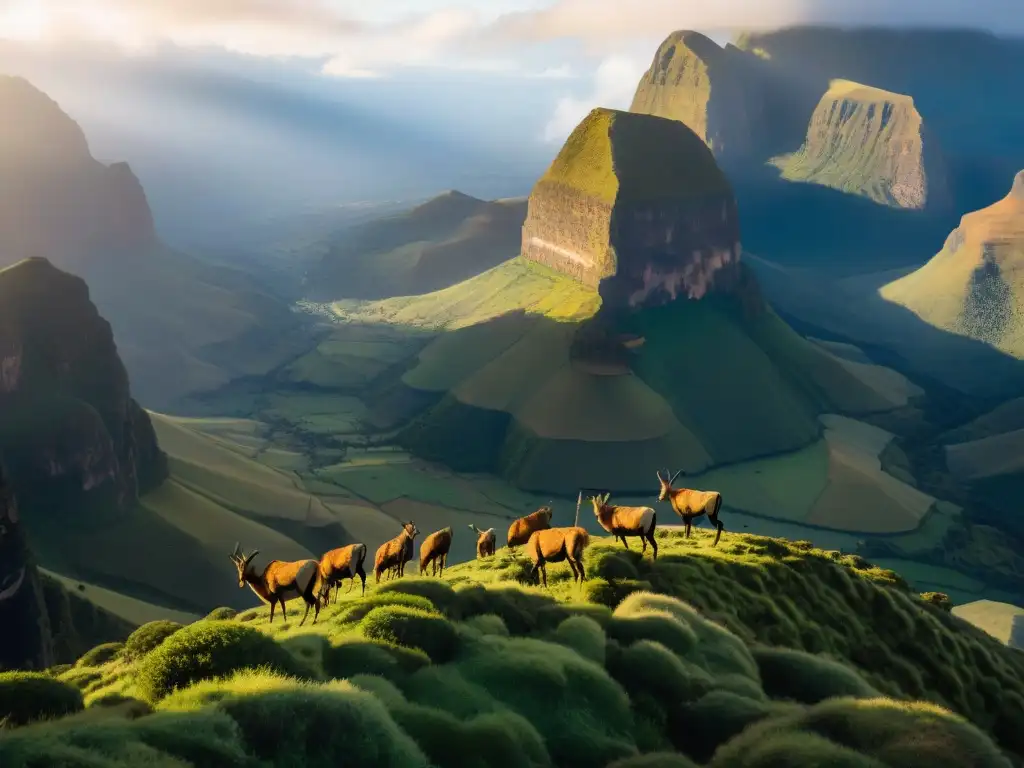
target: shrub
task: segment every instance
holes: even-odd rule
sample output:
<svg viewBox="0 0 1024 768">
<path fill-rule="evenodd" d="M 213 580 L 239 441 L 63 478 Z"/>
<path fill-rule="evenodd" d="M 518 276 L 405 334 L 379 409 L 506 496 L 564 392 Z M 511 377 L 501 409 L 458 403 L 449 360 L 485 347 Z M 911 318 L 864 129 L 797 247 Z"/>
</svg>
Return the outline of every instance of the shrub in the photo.
<svg viewBox="0 0 1024 768">
<path fill-rule="evenodd" d="M 501 617 L 494 614 L 481 614 L 472 617 L 466 620 L 462 623 L 482 634 L 496 635 L 504 637 L 510 637 L 509 631 Z"/>
<path fill-rule="evenodd" d="M 764 701 L 750 699 L 725 690 L 714 690 L 706 694 L 697 701 L 686 706 L 678 723 L 673 723 L 674 727 L 669 726 L 677 747 L 698 761 L 705 762 L 713 755 L 717 747 L 743 731 L 746 727 L 767 717 L 773 713 L 773 704 Z"/>
<path fill-rule="evenodd" d="M 925 602 L 936 607 L 948 612 L 952 611 L 952 602 L 947 594 L 939 592 L 925 592 L 920 595 L 921 599 Z"/>
<path fill-rule="evenodd" d="M 43 719 L 59 717 L 80 711 L 84 708 L 82 693 L 75 687 L 43 673 L 29 672 L 0 672 L 0 721 L 17 726 Z"/>
<path fill-rule="evenodd" d="M 333 768 L 338 765 L 355 763 L 383 768 L 428 768 L 429 761 L 412 739 L 396 725 L 381 702 L 374 696 L 343 682 L 324 685 L 285 681 L 276 690 L 225 697 L 216 706 L 237 721 L 247 744 L 256 757 L 276 765 L 300 765 L 306 768 Z"/>
<path fill-rule="evenodd" d="M 141 625 L 128 637 L 121 652 L 122 658 L 131 661 L 140 658 L 158 646 L 166 639 L 181 629 L 183 625 L 177 622 L 166 620 L 157 620 Z"/>
<path fill-rule="evenodd" d="M 120 653 L 124 647 L 124 643 L 118 642 L 108 642 L 95 647 L 88 651 L 76 661 L 76 666 L 81 667 L 95 667 L 100 666 L 116 658 Z"/>
<path fill-rule="evenodd" d="M 681 708 L 686 702 L 698 699 L 714 686 L 713 679 L 703 670 L 686 662 L 660 643 L 648 640 L 641 640 L 610 654 L 607 665 L 609 672 L 631 695 L 646 694 L 667 714 Z"/>
<path fill-rule="evenodd" d="M 103 674 L 99 669 L 83 667 L 84 668 L 73 668 L 60 677 L 61 681 L 72 686 L 84 692 L 103 680 Z"/>
<path fill-rule="evenodd" d="M 584 587 L 585 597 L 588 601 L 609 607 L 614 608 L 628 596 L 634 593 L 652 590 L 651 582 L 641 580 L 625 579 L 610 581 L 600 578 L 593 578 L 585 582 Z"/>
<path fill-rule="evenodd" d="M 764 689 L 771 698 L 790 699 L 807 704 L 815 704 L 827 698 L 849 696 L 861 698 L 871 698 L 879 696 L 879 692 L 864 680 L 856 671 L 841 663 L 825 657 L 785 648 L 757 648 L 752 652 L 759 668 Z"/>
<path fill-rule="evenodd" d="M 668 612 L 648 610 L 631 614 L 619 615 L 617 611 L 606 628 L 608 635 L 625 645 L 641 640 L 651 640 L 659 643 L 681 657 L 686 657 L 697 644 L 697 638 L 694 632 L 684 623 Z"/>
<path fill-rule="evenodd" d="M 418 609 L 401 606 L 382 606 L 376 608 L 366 615 L 361 624 L 363 635 L 369 639 L 423 650 L 432 661 L 442 663 L 451 659 L 458 648 L 458 635 L 453 625 L 444 617 Z"/>
<path fill-rule="evenodd" d="M 224 606 L 213 609 L 203 620 L 214 621 L 229 620 L 233 619 L 238 615 L 238 611 L 229 607 Z"/>
<path fill-rule="evenodd" d="M 451 609 L 456 602 L 456 594 L 451 585 L 439 579 L 431 578 L 403 578 L 398 580 L 385 583 L 376 590 L 375 594 L 403 594 L 421 597 L 429 601 L 434 608 L 450 615 Z"/>
<path fill-rule="evenodd" d="M 601 626 L 594 620 L 585 616 L 571 616 L 563 621 L 558 627 L 555 633 L 554 639 L 561 644 L 574 649 L 582 656 L 591 660 L 603 666 L 605 661 L 607 639 Z"/>
<path fill-rule="evenodd" d="M 393 681 L 399 680 L 421 667 L 429 664 L 430 660 L 425 653 L 417 649 L 409 649 L 380 642 L 362 641 L 346 641 L 330 647 L 324 652 L 323 667 L 326 676 L 333 678 L 350 678 L 355 675 L 377 675 Z"/>
<path fill-rule="evenodd" d="M 820 766 L 830 768 L 890 768 L 885 764 L 813 734 L 783 731 L 764 734 L 756 741 L 751 741 L 746 733 L 727 743 L 717 751 L 708 768 L 776 768 L 780 766 Z"/>
<path fill-rule="evenodd" d="M 169 637 L 158 647 L 145 656 L 138 666 L 136 684 L 139 691 L 148 701 L 157 701 L 177 689 L 207 678 L 223 677 L 237 670 L 248 668 L 265 667 L 286 674 L 309 676 L 308 669 L 272 639 L 255 629 L 233 622 L 199 622 L 183 628 Z"/>
<path fill-rule="evenodd" d="M 379 676 L 362 674 L 353 676 L 348 680 L 353 686 L 373 694 L 385 704 L 390 710 L 394 705 L 404 703 L 406 699 L 400 689 L 393 683 Z"/>
<path fill-rule="evenodd" d="M 127 717 L 132 718 L 143 716 L 153 712 L 152 708 L 148 703 L 118 692 L 110 692 L 92 699 L 88 703 L 88 708 L 119 708 Z"/>
</svg>

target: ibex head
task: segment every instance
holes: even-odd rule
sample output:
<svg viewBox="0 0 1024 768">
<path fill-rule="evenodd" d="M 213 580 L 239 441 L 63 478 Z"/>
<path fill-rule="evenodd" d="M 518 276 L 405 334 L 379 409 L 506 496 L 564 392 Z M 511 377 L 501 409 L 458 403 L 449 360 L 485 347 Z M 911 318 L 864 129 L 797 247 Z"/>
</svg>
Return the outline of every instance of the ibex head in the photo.
<svg viewBox="0 0 1024 768">
<path fill-rule="evenodd" d="M 403 528 L 406 534 L 412 539 L 421 533 L 412 520 L 406 523 L 399 521 Z"/>
<path fill-rule="evenodd" d="M 259 552 L 258 548 L 247 555 L 244 555 L 237 541 L 234 550 L 229 557 L 236 566 L 238 572 L 239 586 L 241 589 L 246 585 L 245 573 L 252 560 Z"/>
<path fill-rule="evenodd" d="M 610 491 L 599 496 L 591 496 L 590 499 L 593 505 L 595 515 L 599 514 L 601 509 L 606 506 L 610 498 Z"/>
<path fill-rule="evenodd" d="M 668 497 L 669 492 L 672 490 L 672 484 L 679 475 L 682 474 L 682 470 L 679 470 L 667 480 L 662 475 L 660 471 L 657 471 L 657 476 L 660 486 L 660 491 L 658 497 L 658 501 L 665 501 Z M 669 474 L 669 470 L 666 470 L 665 474 L 666 478 Z"/>
<path fill-rule="evenodd" d="M 545 505 L 545 506 L 540 507 L 537 511 L 538 516 L 546 519 L 547 523 L 550 525 L 553 515 L 553 508 L 550 506 Z"/>
</svg>

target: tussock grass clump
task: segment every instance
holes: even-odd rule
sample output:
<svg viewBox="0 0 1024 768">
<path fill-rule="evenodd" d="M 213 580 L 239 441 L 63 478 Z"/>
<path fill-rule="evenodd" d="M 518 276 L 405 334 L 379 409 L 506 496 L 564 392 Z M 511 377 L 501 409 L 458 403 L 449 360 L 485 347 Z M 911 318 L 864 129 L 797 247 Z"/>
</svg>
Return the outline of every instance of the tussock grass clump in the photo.
<svg viewBox="0 0 1024 768">
<path fill-rule="evenodd" d="M 606 768 L 698 768 L 696 764 L 683 755 L 670 752 L 658 752 L 634 756 L 614 761 L 606 766 Z"/>
<path fill-rule="evenodd" d="M 825 699 L 842 697 L 871 698 L 879 697 L 880 693 L 851 668 L 835 660 L 790 649 L 776 648 L 756 648 L 753 653 L 758 665 L 764 689 L 769 696 L 776 699 L 789 699 L 807 704 L 815 704 Z"/>
<path fill-rule="evenodd" d="M 168 620 L 156 620 L 139 626 L 126 640 L 120 656 L 125 660 L 132 661 L 140 658 L 158 646 L 166 639 L 182 628 L 182 624 Z"/>
<path fill-rule="evenodd" d="M 344 604 L 339 612 L 332 620 L 337 624 L 347 625 L 359 623 L 368 614 L 373 610 L 382 606 L 402 606 L 428 612 L 437 613 L 436 609 L 432 602 L 422 596 L 393 591 L 377 591 L 370 594 L 358 601 L 346 605 Z"/>
<path fill-rule="evenodd" d="M 677 747 L 702 763 L 711 758 L 717 747 L 743 731 L 747 726 L 760 721 L 777 712 L 781 706 L 767 701 L 751 699 L 726 690 L 711 690 L 697 700 L 683 707 L 681 717 L 672 724 L 678 726 L 671 731 L 678 735 L 676 741 Z"/>
<path fill-rule="evenodd" d="M 76 661 L 76 666 L 81 667 L 96 667 L 101 666 L 118 657 L 126 644 L 119 642 L 109 642 L 97 646 L 88 651 Z"/>
<path fill-rule="evenodd" d="M 229 620 L 233 619 L 238 615 L 238 611 L 229 607 L 223 606 L 214 609 L 204 617 L 204 620 L 211 621 L 216 621 Z"/>
<path fill-rule="evenodd" d="M 451 614 L 451 609 L 456 601 L 455 591 L 450 584 L 439 579 L 431 578 L 406 578 L 382 584 L 375 593 L 379 595 L 394 593 L 417 596 L 424 598 L 430 602 L 434 608 L 447 614 Z"/>
<path fill-rule="evenodd" d="M 554 635 L 554 641 L 573 649 L 583 657 L 604 666 L 605 662 L 607 638 L 603 629 L 595 620 L 586 616 L 570 616 L 558 625 Z"/>
<path fill-rule="evenodd" d="M 201 621 L 186 627 L 172 635 L 140 661 L 137 669 L 136 686 L 143 697 L 152 702 L 158 701 L 175 690 L 205 679 L 222 677 L 244 668 L 266 667 L 287 674 L 309 676 L 310 670 L 271 638 L 255 629 L 233 622 L 211 622 Z"/>
<path fill-rule="evenodd" d="M 501 617 L 494 614 L 481 614 L 468 619 L 462 624 L 482 634 L 498 635 L 504 637 L 510 637 L 509 631 Z"/>
<path fill-rule="evenodd" d="M 0 672 L 0 722 L 9 725 L 22 725 L 42 719 L 61 717 L 82 710 L 84 706 L 82 694 L 77 687 L 55 679 L 45 673 L 29 672 Z"/>
<path fill-rule="evenodd" d="M 942 708 L 924 702 L 901 702 L 890 699 L 829 699 L 795 713 L 769 719 L 747 729 L 719 749 L 711 766 L 773 766 L 781 763 L 772 761 L 787 753 L 791 765 L 899 766 L 909 768 L 1010 768 L 1011 763 L 990 740 L 972 724 Z"/>
<path fill-rule="evenodd" d="M 352 640 L 347 640 L 328 648 L 323 659 L 323 667 L 326 676 L 338 679 L 345 679 L 357 675 L 376 675 L 393 681 L 402 679 L 422 667 L 430 664 L 430 658 L 421 650 L 392 645 L 385 642 Z"/>
<path fill-rule="evenodd" d="M 373 609 L 363 620 L 361 626 L 364 636 L 369 639 L 411 648 L 420 648 L 434 663 L 443 663 L 453 657 L 458 647 L 459 637 L 453 625 L 445 618 L 420 609 L 401 606 L 384 606 Z"/>
<path fill-rule="evenodd" d="M 158 713 L 132 721 L 113 719 L 95 722 L 69 720 L 30 726 L 16 730 L 0 738 L 0 763 L 6 768 L 31 768 L 35 766 L 59 766 L 70 768 L 135 768 L 142 765 L 169 768 L 187 765 L 238 768 L 252 764 L 242 744 L 237 724 L 226 714 L 209 710 L 195 713 Z"/>
<path fill-rule="evenodd" d="M 150 704 L 138 699 L 119 692 L 110 692 L 91 699 L 87 704 L 88 708 L 99 708 L 106 709 L 117 708 L 127 717 L 132 718 L 150 714 L 153 710 Z"/>
</svg>

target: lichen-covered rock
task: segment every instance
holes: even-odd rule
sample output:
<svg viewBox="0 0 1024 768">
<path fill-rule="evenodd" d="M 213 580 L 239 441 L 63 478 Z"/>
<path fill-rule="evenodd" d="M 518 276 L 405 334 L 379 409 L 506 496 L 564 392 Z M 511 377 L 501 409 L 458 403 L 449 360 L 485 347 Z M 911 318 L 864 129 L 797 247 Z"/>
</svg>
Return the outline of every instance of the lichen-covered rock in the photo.
<svg viewBox="0 0 1024 768">
<path fill-rule="evenodd" d="M 731 187 L 704 142 L 682 122 L 610 109 L 595 109 L 579 124 L 530 195 L 521 251 L 526 257 L 563 272 L 599 290 L 605 308 L 634 308 L 660 304 L 678 298 L 698 299 L 713 290 L 731 290 L 741 279 L 739 218 Z"/>
<path fill-rule="evenodd" d="M 0 449 L 10 474 L 12 487 L 28 527 L 50 525 L 62 516 L 128 513 L 141 493 L 157 485 L 166 475 L 166 457 L 159 449 L 149 417 L 131 397 L 127 373 L 118 355 L 109 324 L 98 314 L 83 280 L 58 269 L 43 258 L 32 258 L 0 271 Z"/>
</svg>

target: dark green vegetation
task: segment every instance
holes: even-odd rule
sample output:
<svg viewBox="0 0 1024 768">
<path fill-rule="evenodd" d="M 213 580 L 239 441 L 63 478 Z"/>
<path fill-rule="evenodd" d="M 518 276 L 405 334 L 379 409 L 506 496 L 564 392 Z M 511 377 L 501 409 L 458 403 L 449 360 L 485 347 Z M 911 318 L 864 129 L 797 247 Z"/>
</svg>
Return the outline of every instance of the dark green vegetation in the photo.
<svg viewBox="0 0 1024 768">
<path fill-rule="evenodd" d="M 345 595 L 312 628 L 267 622 L 267 609 L 248 611 L 228 621 L 203 620 L 178 631 L 156 649 L 131 662 L 121 656 L 96 667 L 55 672 L 57 679 L 84 689 L 87 709 L 79 715 L 0 732 L 0 761 L 13 768 L 60 760 L 62 765 L 132 765 L 134 760 L 177 760 L 186 765 L 335 765 L 339 762 L 388 766 L 772 766 L 784 753 L 790 765 L 1010 767 L 1000 748 L 1020 755 L 1022 656 L 909 592 L 896 575 L 851 557 L 781 540 L 726 534 L 717 550 L 700 533 L 693 540 L 662 534 L 662 554 L 656 564 L 603 539 L 592 544 L 584 587 L 573 586 L 565 564 L 551 567 L 552 591 L 523 585 L 524 566 L 502 550 L 490 561 L 453 566 L 446 580 L 404 579 L 378 588 L 362 599 Z"/>
<path fill-rule="evenodd" d="M 0 676 L 0 727 L 20 726 L 41 719 L 56 718 L 79 711 L 83 708 L 82 692 L 74 685 L 56 680 L 52 676 L 37 672 L 2 672 Z"/>
<path fill-rule="evenodd" d="M 526 213 L 526 200 L 483 201 L 453 190 L 409 210 L 354 226 L 313 247 L 327 251 L 307 270 L 304 293 L 315 302 L 348 298 L 372 299 L 421 294 L 442 289 L 474 276 L 518 254 L 521 240 L 521 229 Z"/>
</svg>

